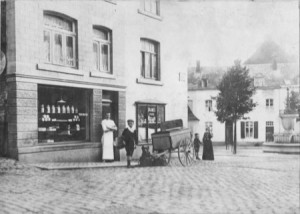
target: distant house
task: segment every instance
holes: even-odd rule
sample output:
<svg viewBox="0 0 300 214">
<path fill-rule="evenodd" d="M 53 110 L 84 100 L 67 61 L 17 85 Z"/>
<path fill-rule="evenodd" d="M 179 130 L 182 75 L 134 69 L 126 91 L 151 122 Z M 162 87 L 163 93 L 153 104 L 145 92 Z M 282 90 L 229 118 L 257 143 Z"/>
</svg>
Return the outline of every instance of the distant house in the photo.
<svg viewBox="0 0 300 214">
<path fill-rule="evenodd" d="M 252 102 L 257 103 L 257 107 L 251 112 L 243 117 L 237 124 L 237 141 L 239 145 L 249 145 L 260 144 L 264 142 L 269 142 L 274 140 L 273 133 L 282 132 L 283 128 L 281 124 L 280 112 L 284 109 L 287 95 L 287 89 L 299 92 L 299 71 L 296 63 L 284 62 L 278 63 L 276 67 L 272 66 L 272 62 L 260 64 L 254 64 L 257 62 L 251 58 L 245 62 L 251 62 L 251 64 L 244 63 L 245 66 L 249 68 L 249 73 L 253 78 L 254 85 L 257 89 Z M 198 130 L 194 130 L 202 135 L 206 127 L 210 128 L 214 135 L 213 139 L 215 144 L 224 144 L 225 141 L 232 142 L 233 134 L 233 128 L 231 124 L 226 124 L 218 122 L 214 112 L 216 109 L 216 98 L 219 92 L 216 87 L 227 68 L 206 67 L 201 69 L 202 74 L 198 75 L 197 84 L 189 84 L 188 94 L 191 106 L 196 117 L 199 118 Z M 298 121 L 294 131 L 299 133 L 300 129 L 300 124 Z M 205 76 L 208 86 L 203 86 L 202 82 Z M 196 68 L 189 68 L 190 73 Z M 189 74 L 189 78 L 194 75 Z"/>
</svg>

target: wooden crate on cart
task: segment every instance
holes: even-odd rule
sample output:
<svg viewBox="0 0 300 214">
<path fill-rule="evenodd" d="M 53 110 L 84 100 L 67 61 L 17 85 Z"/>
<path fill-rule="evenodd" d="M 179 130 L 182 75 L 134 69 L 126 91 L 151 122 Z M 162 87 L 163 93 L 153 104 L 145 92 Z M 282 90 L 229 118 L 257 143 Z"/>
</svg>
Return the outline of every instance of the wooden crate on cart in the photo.
<svg viewBox="0 0 300 214">
<path fill-rule="evenodd" d="M 194 160 L 194 156 L 193 145 L 191 141 L 191 133 L 190 129 L 184 127 L 181 119 L 177 120 L 167 121 L 161 124 L 161 129 L 162 131 L 155 133 L 151 135 L 152 138 L 153 152 L 155 152 L 165 156 L 167 162 L 169 163 L 171 156 L 171 152 L 176 152 L 177 151 L 179 160 L 183 166 L 190 165 Z"/>
</svg>

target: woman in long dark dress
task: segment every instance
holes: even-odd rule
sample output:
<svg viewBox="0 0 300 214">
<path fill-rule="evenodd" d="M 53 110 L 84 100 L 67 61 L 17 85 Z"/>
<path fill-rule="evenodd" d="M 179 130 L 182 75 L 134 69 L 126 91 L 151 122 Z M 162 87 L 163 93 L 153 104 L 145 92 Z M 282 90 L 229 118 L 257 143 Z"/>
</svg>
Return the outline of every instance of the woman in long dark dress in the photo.
<svg viewBox="0 0 300 214">
<path fill-rule="evenodd" d="M 203 136 L 203 153 L 202 160 L 214 160 L 214 155 L 212 143 L 211 138 L 213 137 L 212 134 L 211 132 L 210 134 L 210 129 L 208 128 L 207 127 L 206 131 Z"/>
<path fill-rule="evenodd" d="M 125 142 L 125 147 L 127 159 L 127 167 L 130 168 L 131 166 L 131 158 L 133 154 L 133 152 L 138 142 L 137 141 L 137 135 L 136 131 L 133 126 L 134 122 L 134 121 L 130 119 L 126 122 L 128 123 L 128 127 L 125 129 L 124 130 L 122 134 L 123 137 Z"/>
</svg>

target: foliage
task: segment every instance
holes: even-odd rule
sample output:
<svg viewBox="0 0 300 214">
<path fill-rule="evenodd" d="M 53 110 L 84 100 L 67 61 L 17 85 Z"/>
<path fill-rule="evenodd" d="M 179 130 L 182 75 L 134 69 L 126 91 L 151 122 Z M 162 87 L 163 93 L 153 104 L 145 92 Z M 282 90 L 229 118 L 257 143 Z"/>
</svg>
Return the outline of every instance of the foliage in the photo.
<svg viewBox="0 0 300 214">
<path fill-rule="evenodd" d="M 290 96 L 286 98 L 286 106 L 284 112 L 286 114 L 296 114 L 298 112 L 298 108 L 300 108 L 300 96 L 299 92 L 291 91 L 291 95 Z"/>
<path fill-rule="evenodd" d="M 251 97 L 255 92 L 255 88 L 254 88 L 252 79 L 250 78 L 248 69 L 246 67 L 242 67 L 239 62 L 235 62 L 235 65 L 230 68 L 223 76 L 220 83 L 218 84 L 217 89 L 220 91 L 217 98 L 217 111 L 215 112 L 217 119 L 221 122 L 229 121 L 234 122 L 242 117 L 247 113 L 253 110 L 256 105 L 252 102 Z"/>
<path fill-rule="evenodd" d="M 218 121 L 223 122 L 230 122 L 234 124 L 234 139 L 233 144 L 234 146 L 233 153 L 236 154 L 236 124 L 237 120 L 243 117 L 247 113 L 253 110 L 256 105 L 257 104 L 253 103 L 251 98 L 255 91 L 252 78 L 250 78 L 248 69 L 246 67 L 242 67 L 239 61 L 235 60 L 235 65 L 230 68 L 223 76 L 220 82 L 217 86 L 217 89 L 220 91 L 217 97 L 217 111 L 215 112 Z"/>
</svg>

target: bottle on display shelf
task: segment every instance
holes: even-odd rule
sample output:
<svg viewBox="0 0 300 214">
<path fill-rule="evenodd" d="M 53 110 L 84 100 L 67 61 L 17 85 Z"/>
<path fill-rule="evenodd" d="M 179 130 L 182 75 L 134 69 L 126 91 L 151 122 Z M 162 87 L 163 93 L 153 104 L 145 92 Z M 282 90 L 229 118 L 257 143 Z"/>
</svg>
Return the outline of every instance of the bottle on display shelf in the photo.
<svg viewBox="0 0 300 214">
<path fill-rule="evenodd" d="M 42 104 L 41 107 L 41 113 L 44 113 L 45 109 L 44 108 L 44 104 Z"/>
<path fill-rule="evenodd" d="M 55 114 L 56 113 L 56 109 L 54 105 L 52 105 L 52 113 Z"/>
<path fill-rule="evenodd" d="M 69 114 L 70 112 L 70 108 L 68 104 L 66 108 L 66 113 Z"/>
<path fill-rule="evenodd" d="M 64 114 L 66 113 L 66 109 L 64 105 L 63 104 L 61 113 Z"/>
<path fill-rule="evenodd" d="M 47 108 L 47 112 L 45 113 L 51 113 L 50 106 L 48 103 Z"/>
<path fill-rule="evenodd" d="M 56 110 L 57 114 L 58 114 L 62 113 L 61 112 L 60 106 L 58 104 L 57 107 L 57 112 Z"/>
<path fill-rule="evenodd" d="M 76 131 L 80 131 L 80 125 L 78 124 L 76 124 Z"/>
<path fill-rule="evenodd" d="M 79 108 L 75 107 L 75 113 L 78 114 L 78 109 Z"/>
<path fill-rule="evenodd" d="M 72 104 L 71 109 L 71 113 L 74 114 L 74 106 Z"/>
</svg>

